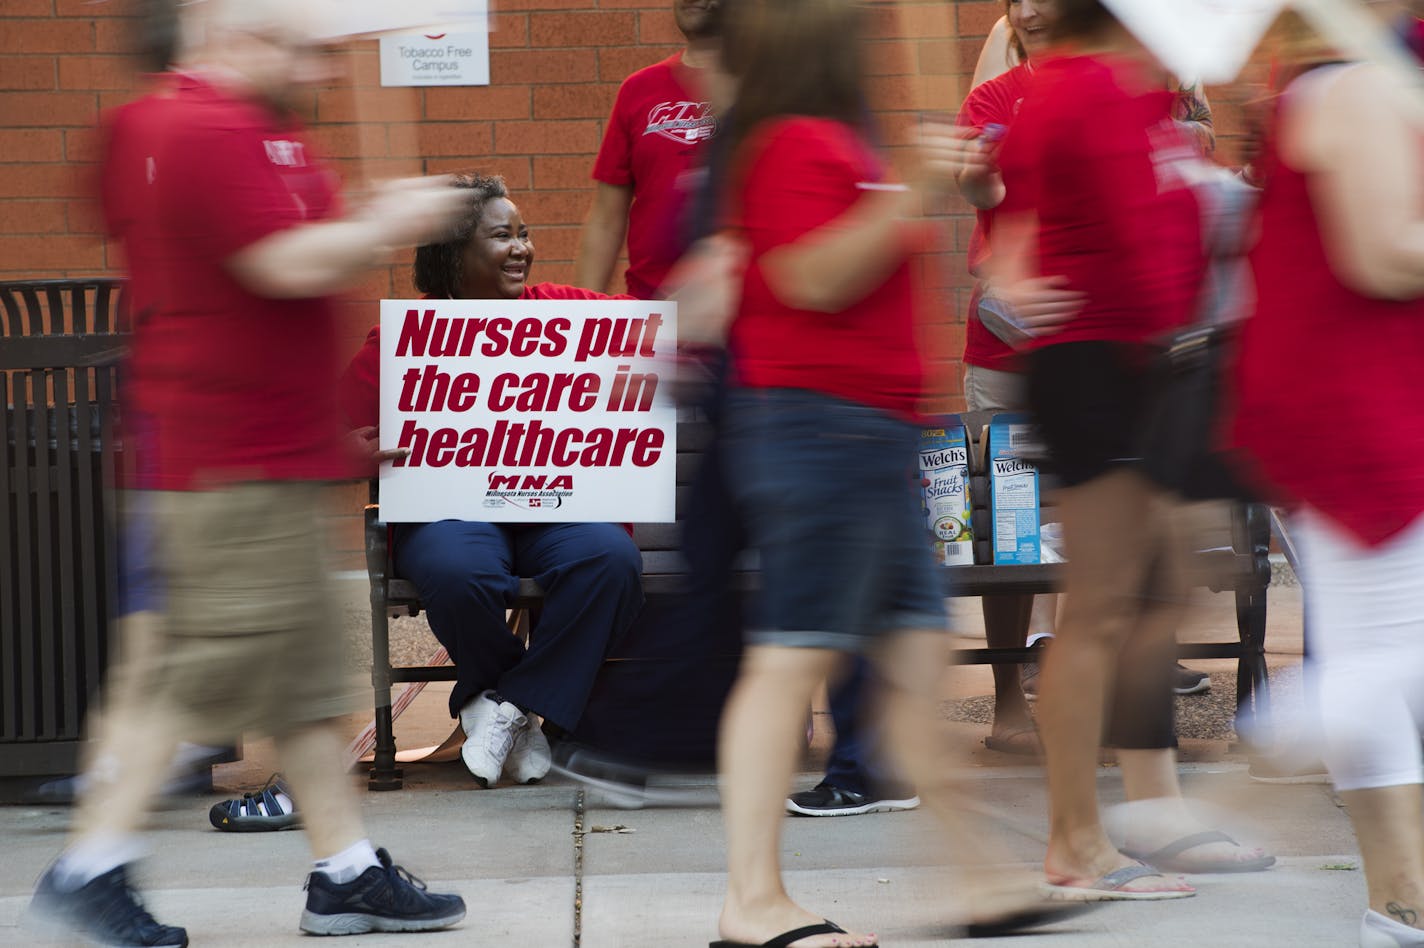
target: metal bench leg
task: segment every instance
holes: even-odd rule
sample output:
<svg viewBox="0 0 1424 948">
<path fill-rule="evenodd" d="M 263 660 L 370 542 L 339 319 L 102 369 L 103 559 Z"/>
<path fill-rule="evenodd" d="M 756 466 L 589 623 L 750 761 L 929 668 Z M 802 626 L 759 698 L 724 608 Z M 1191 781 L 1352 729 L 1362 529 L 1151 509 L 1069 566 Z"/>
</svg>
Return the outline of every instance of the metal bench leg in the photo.
<svg viewBox="0 0 1424 948">
<path fill-rule="evenodd" d="M 373 764 L 369 772 L 368 789 L 373 791 L 400 790 L 403 785 L 403 771 L 396 766 L 393 726 L 390 662 L 389 657 L 389 623 L 385 598 L 380 591 L 372 589 L 373 652 L 372 679 L 375 701 L 374 717 L 375 725 L 375 740 Z"/>
<path fill-rule="evenodd" d="M 1265 646 L 1267 615 L 1267 592 L 1271 578 L 1269 555 L 1270 530 L 1268 509 L 1258 504 L 1250 504 L 1233 510 L 1233 545 L 1237 550 L 1250 552 L 1255 573 L 1249 586 L 1237 588 L 1235 592 L 1238 630 L 1242 649 L 1237 671 L 1237 733 L 1251 733 L 1256 716 L 1267 716 L 1269 700 Z"/>
</svg>

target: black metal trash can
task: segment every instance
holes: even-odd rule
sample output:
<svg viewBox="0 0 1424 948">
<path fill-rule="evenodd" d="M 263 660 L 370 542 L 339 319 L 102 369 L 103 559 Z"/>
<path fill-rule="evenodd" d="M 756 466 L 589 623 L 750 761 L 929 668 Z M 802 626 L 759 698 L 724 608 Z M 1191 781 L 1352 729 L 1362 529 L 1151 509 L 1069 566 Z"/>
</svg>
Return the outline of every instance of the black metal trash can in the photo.
<svg viewBox="0 0 1424 948">
<path fill-rule="evenodd" d="M 112 489 L 122 447 L 116 433 L 117 362 L 125 339 L 117 319 L 120 284 L 113 280 L 0 282 L 4 324 L 0 339 L 0 404 L 4 407 L 0 449 L 0 778 L 75 772 L 86 706 L 100 683 L 107 663 L 109 624 L 116 594 L 117 554 Z"/>
</svg>

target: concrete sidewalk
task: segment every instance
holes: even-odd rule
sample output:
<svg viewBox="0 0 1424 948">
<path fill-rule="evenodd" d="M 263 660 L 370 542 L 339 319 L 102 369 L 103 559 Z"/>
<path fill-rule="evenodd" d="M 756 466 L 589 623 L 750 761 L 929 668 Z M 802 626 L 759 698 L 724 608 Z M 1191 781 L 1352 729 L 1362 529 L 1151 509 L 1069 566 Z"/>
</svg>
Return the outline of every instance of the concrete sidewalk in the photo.
<svg viewBox="0 0 1424 948">
<path fill-rule="evenodd" d="M 568 782 L 479 791 L 456 763 L 406 765 L 406 790 L 361 797 L 372 840 L 437 890 L 462 893 L 471 915 L 454 931 L 428 936 L 364 936 L 355 945 L 519 945 L 525 948 L 675 948 L 704 945 L 715 936 L 725 860 L 714 780 L 709 775 L 662 782 L 682 793 L 682 805 L 629 810 L 613 808 Z M 1039 943 L 1057 948 L 1096 946 L 1353 946 L 1366 895 L 1349 822 L 1325 785 L 1265 786 L 1248 781 L 1243 758 L 1225 741 L 1187 741 L 1181 753 L 1185 792 L 1214 811 L 1213 821 L 1246 845 L 1265 845 L 1280 857 L 1276 867 L 1261 873 L 1193 877 L 1199 896 L 1181 901 L 1111 905 L 1043 931 Z M 216 769 L 217 794 L 180 800 L 156 814 L 144 882 L 150 906 L 161 921 L 188 926 L 194 945 L 251 946 L 312 944 L 296 931 L 309 855 L 301 833 L 226 835 L 210 829 L 205 811 L 215 801 L 261 785 L 273 765 L 269 744 L 253 743 L 243 761 Z M 946 869 L 954 854 L 927 813 L 919 811 L 840 819 L 787 819 L 783 851 L 790 891 L 804 904 L 846 925 L 879 932 L 883 944 L 900 948 L 947 945 L 958 908 Z M 962 777 L 976 800 L 991 801 L 1010 863 L 1033 869 L 1042 859 L 1046 804 L 1041 771 L 982 748 L 983 726 L 952 722 L 950 729 L 966 754 Z M 63 808 L 0 807 L 0 946 L 36 943 L 18 924 L 34 882 L 61 846 L 69 812 Z M 1300 660 L 1299 589 L 1272 587 L 1268 652 L 1273 671 Z M 450 730 L 443 685 L 432 685 L 397 724 L 400 747 L 439 743 Z M 1235 631 L 1229 596 L 1212 597 L 1182 635 L 1186 641 L 1220 641 Z M 991 690 L 987 666 L 947 671 L 946 696 L 984 695 Z M 1122 799 L 1116 770 L 1104 767 L 1099 782 L 1105 803 Z M 810 787 L 828 735 L 821 733 L 799 784 Z M 1191 662 L 1227 680 L 1234 662 Z M 1022 937 L 976 941 L 984 945 L 1030 943 Z M 352 717 L 352 734 L 369 718 L 369 711 Z"/>
<path fill-rule="evenodd" d="M 461 892 L 471 914 L 458 929 L 427 938 L 430 944 L 518 944 L 532 948 L 646 948 L 703 945 L 714 936 L 723 878 L 721 826 L 711 779 L 684 778 L 676 783 L 687 804 L 634 810 L 608 808 L 570 784 L 506 788 L 493 791 L 418 789 L 368 796 L 363 800 L 372 838 L 438 890 Z M 1188 764 L 1183 777 L 1190 795 L 1233 807 L 1229 829 L 1245 842 L 1267 844 L 1281 859 L 1265 873 L 1194 877 L 1199 896 L 1175 902 L 1109 905 L 1049 929 L 1044 943 L 1059 948 L 1114 945 L 1337 946 L 1353 944 L 1365 890 L 1346 818 L 1323 785 L 1263 786 L 1249 782 L 1240 764 Z M 787 819 L 784 852 L 788 883 L 795 897 L 845 924 L 878 931 L 884 945 L 906 948 L 949 944 L 955 905 L 942 851 L 926 844 L 938 838 L 929 814 L 917 811 L 846 819 Z M 306 943 L 296 929 L 308 856 L 301 833 L 223 835 L 207 827 L 206 809 L 216 795 L 158 813 L 145 880 L 150 907 L 162 921 L 188 926 L 194 945 L 255 946 Z M 34 944 L 18 922 L 34 881 L 58 848 L 68 815 L 64 810 L 7 806 L 0 813 L 6 856 L 0 868 L 0 944 Z M 1031 867 L 1041 856 L 1044 804 L 1042 779 L 1034 767 L 970 771 L 969 785 L 1021 829 L 1002 835 L 1014 858 Z M 415 944 L 411 936 L 372 936 L 358 944 Z M 1107 770 L 1101 779 L 1105 800 L 1117 799 L 1117 779 Z M 979 940 L 984 945 L 1025 943 L 1020 938 Z"/>
</svg>

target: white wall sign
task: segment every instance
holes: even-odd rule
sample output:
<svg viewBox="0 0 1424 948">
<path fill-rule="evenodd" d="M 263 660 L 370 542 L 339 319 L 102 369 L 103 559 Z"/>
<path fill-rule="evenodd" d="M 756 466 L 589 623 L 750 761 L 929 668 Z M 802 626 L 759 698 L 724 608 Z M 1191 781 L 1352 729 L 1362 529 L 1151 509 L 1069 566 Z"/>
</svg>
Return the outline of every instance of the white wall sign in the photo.
<svg viewBox="0 0 1424 948">
<path fill-rule="evenodd" d="M 463 23 L 460 32 L 402 33 L 380 36 L 381 86 L 469 86 L 490 85 L 488 31 L 479 24 Z"/>
<path fill-rule="evenodd" d="M 672 522 L 675 517 L 676 407 L 657 387 L 676 345 L 676 305 L 670 302 L 501 300 L 382 300 L 381 309 L 380 372 L 380 427 L 382 448 L 408 447 L 410 457 L 381 465 L 379 492 L 381 515 L 388 522 L 426 522 L 448 519 L 494 522 Z"/>
</svg>

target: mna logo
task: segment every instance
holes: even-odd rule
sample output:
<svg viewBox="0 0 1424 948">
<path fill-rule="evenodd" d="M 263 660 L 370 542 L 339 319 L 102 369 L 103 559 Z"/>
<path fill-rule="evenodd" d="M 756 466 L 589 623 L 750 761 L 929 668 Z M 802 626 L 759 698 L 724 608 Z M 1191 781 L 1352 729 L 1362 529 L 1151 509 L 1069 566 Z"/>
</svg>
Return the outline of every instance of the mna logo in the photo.
<svg viewBox="0 0 1424 948">
<path fill-rule="evenodd" d="M 573 489 L 573 475 L 565 474 L 551 477 L 547 475 L 503 475 L 492 471 L 488 476 L 489 491 L 506 490 L 524 491 L 557 490 L 564 490 L 568 491 Z"/>
<path fill-rule="evenodd" d="M 706 102 L 664 102 L 650 110 L 644 135 L 657 134 L 683 144 L 694 144 L 710 138 L 715 134 L 717 121 L 710 104 Z"/>
<path fill-rule="evenodd" d="M 488 476 L 488 486 L 483 504 L 487 507 L 500 507 L 506 505 L 528 510 L 537 509 L 556 509 L 562 506 L 563 500 L 573 494 L 573 476 L 569 474 L 552 475 L 544 474 L 502 474 L 492 471 Z"/>
</svg>

